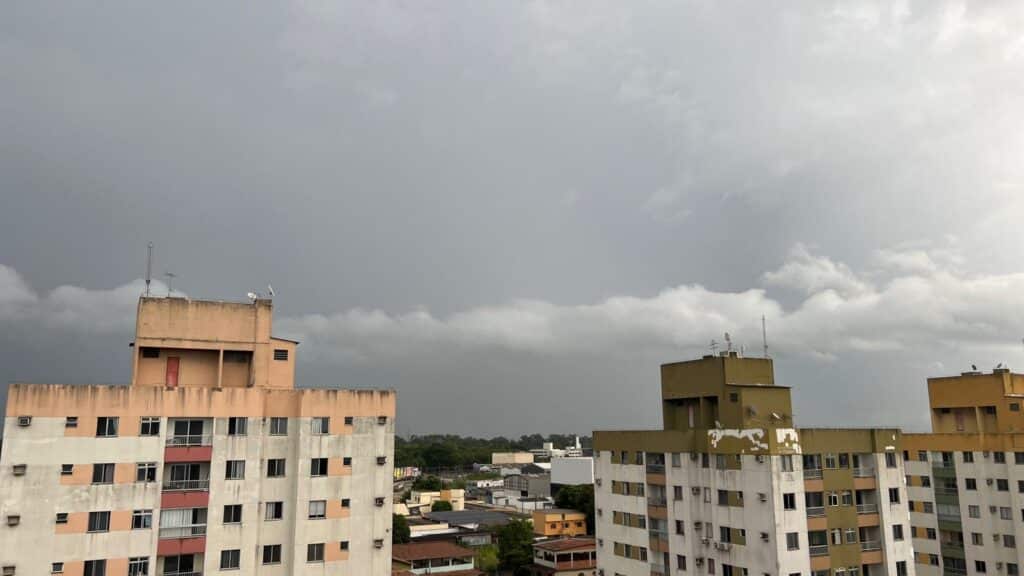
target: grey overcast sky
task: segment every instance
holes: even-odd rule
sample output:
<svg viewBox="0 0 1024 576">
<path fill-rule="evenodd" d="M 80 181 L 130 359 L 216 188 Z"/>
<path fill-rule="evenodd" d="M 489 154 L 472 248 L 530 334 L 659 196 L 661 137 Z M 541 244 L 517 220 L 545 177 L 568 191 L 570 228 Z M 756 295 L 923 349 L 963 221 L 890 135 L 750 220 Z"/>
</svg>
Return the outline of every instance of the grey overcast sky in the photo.
<svg viewBox="0 0 1024 576">
<path fill-rule="evenodd" d="M 778 381 L 793 386 L 798 424 L 895 425 L 919 431 L 927 426 L 925 378 L 1003 362 L 1024 368 L 1024 251 L 1019 230 L 1024 213 L 1024 4 L 1015 1 L 791 2 L 666 1 L 472 2 L 4 3 L 0 15 L 0 381 L 126 383 L 135 301 L 141 290 L 147 240 L 156 243 L 156 270 L 177 273 L 176 287 L 192 297 L 233 299 L 274 284 L 277 334 L 301 339 L 298 374 L 303 386 L 392 387 L 399 391 L 399 433 L 525 434 L 660 426 L 658 364 L 698 356 L 727 330 L 750 353 L 760 353 L 760 317 L 765 314 Z"/>
</svg>

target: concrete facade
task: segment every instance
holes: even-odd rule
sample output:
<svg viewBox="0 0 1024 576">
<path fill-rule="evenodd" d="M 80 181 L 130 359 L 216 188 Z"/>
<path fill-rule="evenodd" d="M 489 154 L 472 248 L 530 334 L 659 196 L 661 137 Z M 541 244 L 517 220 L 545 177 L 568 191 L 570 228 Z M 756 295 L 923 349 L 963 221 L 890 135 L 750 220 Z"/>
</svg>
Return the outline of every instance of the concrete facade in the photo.
<svg viewBox="0 0 1024 576">
<path fill-rule="evenodd" d="M 294 389 L 295 342 L 271 337 L 271 304 L 264 300 L 243 304 L 192 301 L 179 298 L 144 298 L 140 299 L 131 386 L 13 385 L 9 393 L 0 471 L 0 565 L 19 574 L 113 575 L 196 575 L 227 570 L 242 574 L 389 574 L 395 398 L 393 391 Z"/>
<path fill-rule="evenodd" d="M 904 575 L 915 574 L 898 429 L 794 429 L 788 388 L 775 385 L 771 360 L 742 358 L 733 353 L 662 366 L 664 430 L 594 433 L 597 565 L 607 575 L 721 574 L 725 576 L 756 574 L 817 576 Z"/>
</svg>

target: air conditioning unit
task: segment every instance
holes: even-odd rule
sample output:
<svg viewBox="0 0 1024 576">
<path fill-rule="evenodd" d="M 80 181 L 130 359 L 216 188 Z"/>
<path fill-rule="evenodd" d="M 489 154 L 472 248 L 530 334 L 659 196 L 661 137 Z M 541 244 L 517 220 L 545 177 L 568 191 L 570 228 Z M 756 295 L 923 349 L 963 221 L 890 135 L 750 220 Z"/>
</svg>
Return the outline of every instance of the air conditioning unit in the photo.
<svg viewBox="0 0 1024 576">
<path fill-rule="evenodd" d="M 377 463 L 378 465 L 382 465 L 386 464 L 387 460 L 387 456 L 378 456 L 377 459 Z"/>
<path fill-rule="evenodd" d="M 383 547 L 384 543 L 383 539 L 375 539 L 374 542 L 374 547 L 378 549 L 384 548 Z"/>
<path fill-rule="evenodd" d="M 1000 571 L 1003 569 L 1003 562 L 996 562 L 996 568 L 999 572 Z"/>
<path fill-rule="evenodd" d="M 16 526 L 20 524 L 20 515 L 7 515 L 6 522 L 8 526 Z"/>
<path fill-rule="evenodd" d="M 29 427 L 32 421 L 32 416 L 19 416 L 17 419 L 17 425 L 20 427 Z"/>
<path fill-rule="evenodd" d="M 387 416 L 379 416 L 378 419 L 378 424 L 381 425 L 386 425 L 387 423 Z"/>
<path fill-rule="evenodd" d="M 696 557 L 694 561 L 695 565 L 698 566 L 702 566 L 704 563 L 704 558 L 702 557 Z"/>
<path fill-rule="evenodd" d="M 595 481 L 595 485 L 599 487 L 602 486 L 602 479 L 600 478 L 596 478 Z"/>
<path fill-rule="evenodd" d="M 993 505 L 991 506 L 989 506 L 990 513 L 995 514 L 997 511 L 997 507 Z"/>
<path fill-rule="evenodd" d="M 694 461 L 698 460 L 698 454 L 694 452 L 692 452 L 688 455 L 690 456 L 690 460 Z"/>
<path fill-rule="evenodd" d="M 760 534 L 761 540 L 766 542 L 769 541 L 769 533 L 767 532 L 761 532 Z"/>
<path fill-rule="evenodd" d="M 24 476 L 26 472 L 27 466 L 24 464 L 17 464 L 12 466 L 12 474 L 15 476 Z"/>
<path fill-rule="evenodd" d="M 995 542 L 999 542 L 1000 538 L 1000 535 L 998 534 L 993 534 L 993 541 Z"/>
<path fill-rule="evenodd" d="M 0 569 L 0 573 L 3 576 L 15 576 L 16 572 L 16 567 L 12 565 L 6 565 Z"/>
<path fill-rule="evenodd" d="M 767 502 L 767 494 L 762 492 L 760 492 L 759 494 L 758 492 L 758 497 L 761 502 Z"/>
<path fill-rule="evenodd" d="M 710 545 L 712 539 L 705 537 L 701 539 L 701 543 L 705 545 L 705 546 Z"/>
<path fill-rule="evenodd" d="M 760 455 L 756 455 L 755 459 L 757 463 L 763 463 L 766 461 L 766 457 L 764 455 L 758 454 Z"/>
<path fill-rule="evenodd" d="M 988 485 L 992 485 L 994 482 L 995 481 L 991 478 L 987 478 L 986 480 L 986 484 Z"/>
<path fill-rule="evenodd" d="M 694 528 L 697 530 L 701 530 L 703 526 L 703 522 L 701 521 L 696 521 L 692 524 L 694 524 Z"/>
<path fill-rule="evenodd" d="M 700 495 L 701 493 L 701 491 L 699 487 L 692 487 L 691 489 L 691 493 L 694 495 Z"/>
<path fill-rule="evenodd" d="M 716 549 L 723 551 L 729 551 L 731 548 L 731 544 L 722 542 L 716 544 Z"/>
<path fill-rule="evenodd" d="M 986 459 L 988 459 L 990 456 L 990 452 L 988 451 L 984 451 L 983 453 L 983 457 Z"/>
</svg>

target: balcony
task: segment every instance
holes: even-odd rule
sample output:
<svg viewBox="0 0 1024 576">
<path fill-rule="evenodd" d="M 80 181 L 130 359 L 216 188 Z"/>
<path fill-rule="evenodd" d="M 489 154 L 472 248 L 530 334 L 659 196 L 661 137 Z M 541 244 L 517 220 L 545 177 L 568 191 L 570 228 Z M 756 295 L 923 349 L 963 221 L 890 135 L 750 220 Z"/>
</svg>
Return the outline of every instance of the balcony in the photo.
<svg viewBox="0 0 1024 576">
<path fill-rule="evenodd" d="M 856 506 L 857 514 L 878 514 L 878 505 L 875 503 L 865 503 L 863 504 L 857 504 Z"/>
<path fill-rule="evenodd" d="M 169 527 L 161 527 L 159 530 L 159 539 L 173 539 L 196 538 L 206 536 L 206 524 Z"/>
<path fill-rule="evenodd" d="M 666 508 L 667 506 L 667 501 L 665 496 L 648 496 L 647 503 L 649 507 Z"/>
<path fill-rule="evenodd" d="M 822 479 L 822 469 L 804 469 L 803 472 L 804 479 Z"/>
<path fill-rule="evenodd" d="M 199 434 L 201 435 L 176 435 L 168 436 L 166 440 L 166 446 L 171 447 L 187 447 L 208 446 L 212 446 L 212 435 Z"/>
<path fill-rule="evenodd" d="M 649 572 L 651 576 L 666 576 L 670 573 L 666 566 L 659 564 L 651 564 L 650 567 L 650 572 Z"/>
<path fill-rule="evenodd" d="M 853 471 L 853 478 L 870 478 L 875 476 L 875 470 L 872 468 L 854 468 Z"/>
<path fill-rule="evenodd" d="M 194 571 L 192 572 L 163 572 L 161 576 L 202 576 L 202 571 Z"/>
<path fill-rule="evenodd" d="M 665 464 L 646 464 L 646 472 L 654 474 L 665 474 Z"/>
<path fill-rule="evenodd" d="M 209 490 L 209 478 L 205 479 L 168 480 L 166 480 L 163 485 L 163 491 L 205 491 Z"/>
<path fill-rule="evenodd" d="M 822 506 L 818 506 L 814 507 L 806 507 L 807 517 L 821 517 L 825 516 L 825 508 Z"/>
<path fill-rule="evenodd" d="M 811 557 L 826 556 L 829 554 L 829 549 L 828 545 L 813 545 L 809 547 L 809 553 Z"/>
<path fill-rule="evenodd" d="M 874 540 L 870 541 L 861 541 L 861 551 L 872 551 L 881 549 L 880 541 Z"/>
</svg>

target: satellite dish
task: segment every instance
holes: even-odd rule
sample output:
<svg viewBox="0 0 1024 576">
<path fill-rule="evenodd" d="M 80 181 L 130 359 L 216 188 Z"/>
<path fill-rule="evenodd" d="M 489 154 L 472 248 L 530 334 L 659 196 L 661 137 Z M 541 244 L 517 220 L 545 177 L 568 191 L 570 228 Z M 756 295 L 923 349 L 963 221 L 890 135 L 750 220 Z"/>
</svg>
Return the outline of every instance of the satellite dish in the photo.
<svg viewBox="0 0 1024 576">
<path fill-rule="evenodd" d="M 258 295 L 257 294 L 253 292 L 249 292 L 248 294 L 247 292 L 247 297 L 251 300 L 255 301 L 258 297 Z"/>
<path fill-rule="evenodd" d="M 273 298 L 274 294 L 274 289 L 273 291 L 272 285 L 268 284 L 268 291 L 271 298 Z"/>
<path fill-rule="evenodd" d="M 977 366 L 975 364 L 971 364 L 971 367 L 973 371 L 977 371 Z"/>
</svg>

